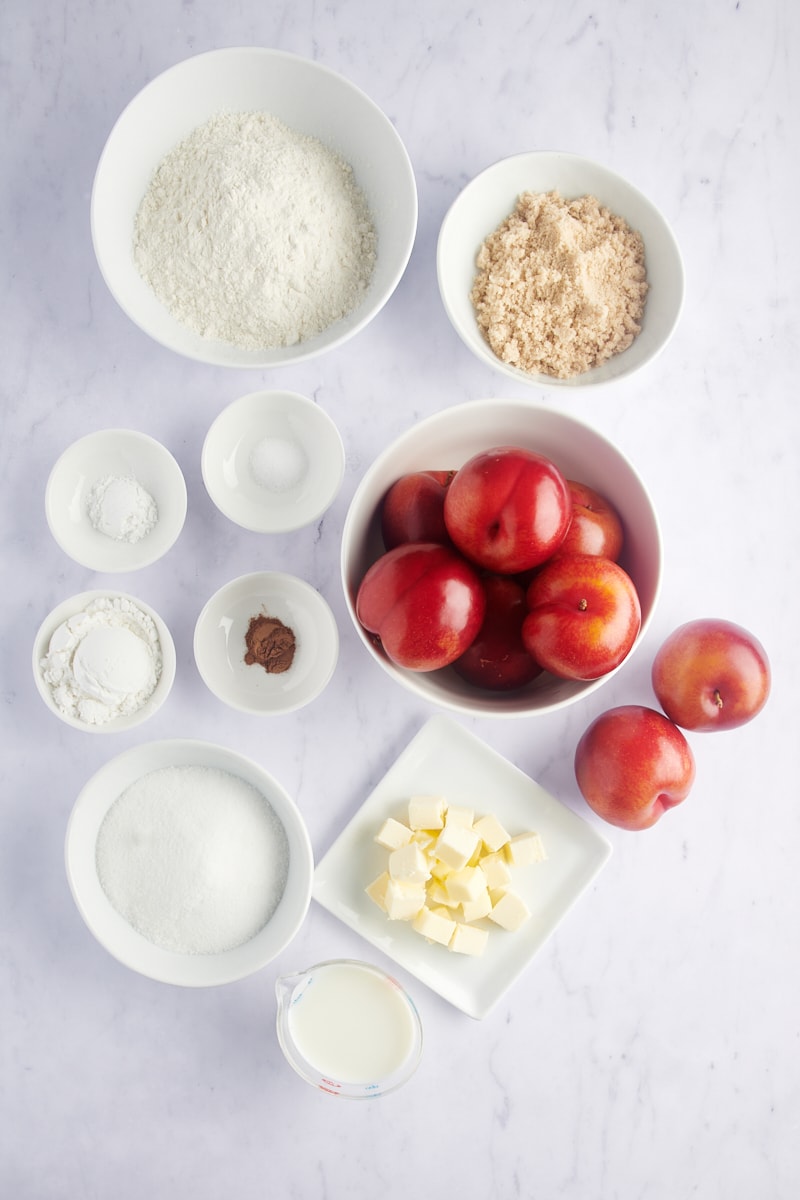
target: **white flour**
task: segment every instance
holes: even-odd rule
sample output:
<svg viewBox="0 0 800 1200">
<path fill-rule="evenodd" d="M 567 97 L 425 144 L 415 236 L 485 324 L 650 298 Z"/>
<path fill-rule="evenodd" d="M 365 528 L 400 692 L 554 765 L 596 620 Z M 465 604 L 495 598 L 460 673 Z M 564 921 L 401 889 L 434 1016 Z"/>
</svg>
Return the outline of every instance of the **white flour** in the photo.
<svg viewBox="0 0 800 1200">
<path fill-rule="evenodd" d="M 85 609 L 64 621 L 51 636 L 47 653 L 40 663 L 43 680 L 49 686 L 54 702 L 60 711 L 89 725 L 104 724 L 118 716 L 134 714 L 146 703 L 157 685 L 162 669 L 161 647 L 156 625 L 149 615 L 123 596 L 97 598 L 89 602 Z"/>
<path fill-rule="evenodd" d="M 368 206 L 354 179 L 351 166 L 316 139 L 295 132 L 267 113 L 222 113 L 196 129 L 164 158 L 152 179 L 138 211 L 134 235 L 134 258 L 141 274 L 174 318 L 205 338 L 223 340 L 246 350 L 292 345 L 318 334 L 357 306 L 370 281 L 375 261 L 376 234 Z"/>
</svg>

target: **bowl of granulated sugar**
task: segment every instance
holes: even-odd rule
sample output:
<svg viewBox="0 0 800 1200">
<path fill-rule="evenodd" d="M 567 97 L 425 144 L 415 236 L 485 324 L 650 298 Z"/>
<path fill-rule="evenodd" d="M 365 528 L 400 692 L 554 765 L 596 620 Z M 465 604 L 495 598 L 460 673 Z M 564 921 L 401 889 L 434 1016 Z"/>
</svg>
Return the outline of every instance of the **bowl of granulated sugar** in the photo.
<svg viewBox="0 0 800 1200">
<path fill-rule="evenodd" d="M 668 223 L 656 206 L 631 183 L 605 166 L 573 154 L 534 151 L 501 160 L 477 175 L 455 199 L 441 226 L 437 249 L 437 275 L 442 302 L 455 331 L 476 357 L 520 383 L 544 387 L 580 387 L 619 382 L 653 361 L 667 345 L 679 320 L 684 295 L 684 274 L 680 250 Z"/>
<path fill-rule="evenodd" d="M 363 329 L 388 301 L 403 275 L 414 243 L 418 212 L 415 178 L 407 152 L 391 121 L 365 93 L 326 66 L 295 55 L 260 47 L 218 49 L 186 59 L 152 80 L 133 98 L 114 124 L 98 163 L 91 198 L 91 231 L 98 266 L 115 300 L 138 327 L 161 344 L 192 359 L 223 366 L 269 368 L 306 360 L 338 346 Z"/>
<path fill-rule="evenodd" d="M 68 881 L 75 903 L 89 930 L 113 957 L 136 972 L 164 983 L 193 987 L 220 985 L 249 976 L 267 964 L 289 944 L 303 923 L 310 901 L 313 866 L 312 850 L 303 818 L 287 791 L 261 766 L 224 746 L 192 740 L 164 740 L 132 747 L 106 763 L 85 785 L 76 799 L 68 824 L 65 850 Z"/>
</svg>

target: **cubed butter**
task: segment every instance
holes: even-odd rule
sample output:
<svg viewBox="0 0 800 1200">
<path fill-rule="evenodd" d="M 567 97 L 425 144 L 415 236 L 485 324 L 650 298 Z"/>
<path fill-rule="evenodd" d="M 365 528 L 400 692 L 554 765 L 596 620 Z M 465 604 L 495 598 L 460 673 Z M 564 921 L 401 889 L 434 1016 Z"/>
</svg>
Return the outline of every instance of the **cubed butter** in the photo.
<svg viewBox="0 0 800 1200">
<path fill-rule="evenodd" d="M 412 841 L 408 844 L 392 851 L 389 856 L 388 865 L 388 873 L 393 880 L 408 883 L 424 884 L 431 875 L 426 857 L 418 844 Z"/>
<path fill-rule="evenodd" d="M 480 837 L 490 852 L 498 851 L 509 839 L 509 835 L 495 816 L 489 814 L 475 822 L 473 828 Z"/>
<path fill-rule="evenodd" d="M 381 827 L 374 840 L 379 844 L 390 851 L 401 847 L 409 843 L 412 839 L 412 832 L 409 827 L 393 818 L 388 818 Z"/>
<path fill-rule="evenodd" d="M 476 900 L 486 888 L 486 878 L 481 868 L 477 867 L 466 867 L 459 871 L 453 872 L 446 878 L 445 885 L 450 898 L 459 902 Z"/>
<path fill-rule="evenodd" d="M 365 892 L 380 908 L 386 911 L 386 893 L 390 878 L 387 871 L 385 871 L 366 887 Z"/>
<path fill-rule="evenodd" d="M 408 810 L 408 822 L 411 829 L 438 830 L 443 829 L 446 809 L 446 802 L 444 796 L 434 795 L 421 795 L 412 797 L 409 801 Z"/>
<path fill-rule="evenodd" d="M 479 836 L 471 829 L 457 825 L 453 825 L 448 822 L 437 838 L 434 850 L 437 859 L 445 863 L 454 871 L 463 869 L 481 843 Z"/>
<path fill-rule="evenodd" d="M 481 955 L 484 951 L 488 938 L 488 930 L 460 922 L 456 926 L 449 943 L 449 949 L 454 952 L 475 956 Z"/>
<path fill-rule="evenodd" d="M 431 907 L 441 906 L 457 908 L 460 902 L 455 901 L 450 897 L 448 892 L 444 883 L 432 877 L 426 887 L 427 897 L 427 902 Z"/>
<path fill-rule="evenodd" d="M 390 920 L 412 920 L 426 904 L 426 893 L 424 887 L 417 884 L 407 884 L 389 878 L 385 890 L 385 909 Z"/>
<path fill-rule="evenodd" d="M 492 903 L 488 889 L 484 888 L 483 892 L 478 895 L 474 900 L 469 900 L 461 902 L 461 908 L 464 921 L 469 922 L 479 920 L 489 915 L 492 909 Z"/>
<path fill-rule="evenodd" d="M 474 810 L 463 806 L 448 805 L 445 817 L 445 825 L 458 825 L 467 828 L 471 828 L 474 820 Z"/>
<path fill-rule="evenodd" d="M 541 837 L 538 833 L 530 831 L 511 837 L 504 847 L 504 852 L 512 866 L 517 867 L 545 861 L 547 856 Z"/>
<path fill-rule="evenodd" d="M 412 922 L 413 928 L 429 940 L 447 946 L 450 941 L 455 929 L 456 923 L 446 908 L 430 908 L 424 907 L 417 913 Z"/>
<path fill-rule="evenodd" d="M 530 911 L 520 896 L 509 888 L 501 896 L 488 915 L 491 920 L 508 931 L 516 931 L 531 915 Z"/>
<path fill-rule="evenodd" d="M 483 855 L 480 859 L 480 865 L 486 877 L 488 888 L 499 888 L 507 886 L 511 881 L 511 872 L 507 861 L 502 852 L 492 852 Z"/>
</svg>

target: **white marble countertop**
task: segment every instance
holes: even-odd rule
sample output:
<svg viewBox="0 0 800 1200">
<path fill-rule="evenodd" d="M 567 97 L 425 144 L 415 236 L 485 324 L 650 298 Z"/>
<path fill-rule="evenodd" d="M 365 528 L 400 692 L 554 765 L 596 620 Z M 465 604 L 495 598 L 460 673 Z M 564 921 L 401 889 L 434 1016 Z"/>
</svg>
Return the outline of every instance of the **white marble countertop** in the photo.
<svg viewBox="0 0 800 1200">
<path fill-rule="evenodd" d="M 791 0 L 614 3 L 488 0 L 461 7 L 439 0 L 252 3 L 10 0 L 3 15 L 3 434 L 3 749 L 0 818 L 0 1063 L 0 1193 L 15 1200 L 408 1196 L 659 1200 L 796 1196 L 800 1174 L 797 730 L 798 460 L 797 360 L 798 14 Z M 364 652 L 346 614 L 337 563 L 348 499 L 375 453 L 420 417 L 467 399 L 497 395 L 541 401 L 592 422 L 634 461 L 651 491 L 663 525 L 666 579 L 646 641 L 614 680 L 574 708 L 536 721 L 462 721 L 589 821 L 571 771 L 575 743 L 593 715 L 617 702 L 653 703 L 648 667 L 663 636 L 692 616 L 727 616 L 761 637 L 774 663 L 773 697 L 757 721 L 733 733 L 692 737 L 698 777 L 690 799 L 644 835 L 603 827 L 615 850 L 608 867 L 492 1013 L 477 1023 L 404 974 L 426 1026 L 423 1062 L 409 1086 L 375 1103 L 338 1102 L 306 1086 L 285 1064 L 274 1034 L 274 981 L 279 972 L 332 956 L 381 957 L 314 902 L 295 942 L 264 971 L 236 985 L 196 992 L 155 984 L 118 965 L 88 934 L 71 900 L 62 863 L 66 821 L 79 788 L 111 756 L 143 739 L 188 735 L 222 742 L 263 762 L 298 801 L 318 857 L 433 710 L 391 684 Z M 250 43 L 312 56 L 360 85 L 394 121 L 415 164 L 420 204 L 418 237 L 406 276 L 378 319 L 344 348 L 290 370 L 241 373 L 182 360 L 140 334 L 115 304 L 94 264 L 87 213 L 94 169 L 109 129 L 128 100 L 159 71 L 200 50 Z M 449 325 L 437 294 L 434 257 L 439 222 L 465 181 L 498 157 L 538 147 L 584 153 L 627 176 L 663 209 L 684 251 L 688 297 L 669 349 L 637 378 L 594 395 L 519 387 L 471 357 Z M 192 660 L 191 633 L 203 602 L 227 579 L 258 568 L 281 568 L 311 581 L 331 603 L 341 630 L 341 657 L 328 691 L 305 711 L 269 721 L 234 714 L 205 690 Z M 179 668 L 170 701 L 143 730 L 99 739 L 67 728 L 46 711 L 30 677 L 31 638 L 46 613 L 69 594 L 108 583 L 131 591 L 158 609 L 174 632 Z M 249 534 L 224 519 L 205 494 L 198 461 L 206 429 L 227 402 L 261 386 L 287 387 L 310 395 L 336 420 L 348 451 L 345 483 L 323 522 L 290 537 Z M 43 488 L 54 459 L 78 435 L 112 425 L 141 429 L 164 442 L 187 476 L 190 512 L 169 558 L 130 576 L 100 577 L 75 565 L 55 544 L 44 521 Z"/>
</svg>

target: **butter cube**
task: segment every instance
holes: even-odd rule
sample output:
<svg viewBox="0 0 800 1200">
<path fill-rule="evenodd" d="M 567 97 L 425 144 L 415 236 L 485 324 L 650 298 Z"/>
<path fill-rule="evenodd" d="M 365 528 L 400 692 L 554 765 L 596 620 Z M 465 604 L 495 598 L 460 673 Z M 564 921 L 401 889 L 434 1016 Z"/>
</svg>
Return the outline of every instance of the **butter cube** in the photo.
<svg viewBox="0 0 800 1200">
<path fill-rule="evenodd" d="M 469 922 L 479 920 L 489 915 L 493 907 L 488 889 L 484 888 L 483 892 L 478 895 L 474 900 L 462 901 L 461 908 L 464 921 Z"/>
<path fill-rule="evenodd" d="M 427 796 L 419 795 L 410 798 L 408 808 L 408 822 L 411 829 L 438 830 L 443 829 L 446 807 L 445 797 L 435 795 Z"/>
<path fill-rule="evenodd" d="M 421 829 L 413 831 L 412 835 L 412 839 L 420 848 L 427 857 L 432 850 L 437 836 L 436 832 Z"/>
<path fill-rule="evenodd" d="M 417 913 L 412 922 L 412 927 L 429 940 L 447 946 L 451 939 L 455 930 L 456 923 L 445 908 L 432 909 L 424 907 Z"/>
<path fill-rule="evenodd" d="M 450 897 L 448 892 L 444 883 L 434 878 L 428 884 L 426 889 L 427 895 L 427 901 L 430 906 L 442 906 L 450 908 L 457 908 L 460 902 L 454 900 Z"/>
<path fill-rule="evenodd" d="M 516 931 L 532 915 L 522 899 L 517 893 L 509 889 L 503 893 L 488 915 L 492 921 L 509 931 Z"/>
<path fill-rule="evenodd" d="M 447 823 L 436 840 L 435 851 L 437 859 L 447 864 L 452 870 L 457 871 L 463 869 L 467 864 L 477 848 L 481 844 L 479 836 L 471 829 L 458 825 Z"/>
<path fill-rule="evenodd" d="M 431 876 L 438 880 L 445 880 L 452 872 L 452 868 L 446 863 L 434 857 L 430 865 Z"/>
<path fill-rule="evenodd" d="M 393 818 L 388 818 L 384 823 L 374 839 L 376 843 L 391 851 L 409 843 L 412 838 L 412 832 L 407 826 Z"/>
<path fill-rule="evenodd" d="M 535 832 L 528 832 L 510 838 L 503 849 L 511 865 L 516 867 L 541 862 L 548 858 L 540 835 Z"/>
<path fill-rule="evenodd" d="M 475 956 L 481 955 L 484 951 L 488 938 L 488 930 L 460 922 L 456 926 L 449 943 L 449 949 L 454 952 Z"/>
<path fill-rule="evenodd" d="M 509 835 L 497 819 L 491 814 L 483 817 L 476 821 L 473 827 L 480 837 L 490 852 L 497 851 L 509 841 Z"/>
<path fill-rule="evenodd" d="M 463 806 L 455 806 L 451 805 L 447 807 L 445 818 L 445 825 L 458 825 L 467 828 L 471 828 L 474 820 L 474 810 Z"/>
<path fill-rule="evenodd" d="M 449 895 L 452 899 L 460 902 L 476 900 L 486 888 L 486 878 L 481 868 L 477 867 L 466 867 L 459 871 L 453 872 L 446 878 L 446 887 Z"/>
<path fill-rule="evenodd" d="M 392 880 L 408 883 L 424 884 L 430 876 L 430 872 L 425 854 L 415 842 L 411 842 L 406 845 L 392 851 L 389 856 L 388 863 L 388 872 Z"/>
<path fill-rule="evenodd" d="M 369 884 L 365 889 L 366 894 L 373 900 L 376 905 L 384 911 L 386 911 L 386 893 L 390 878 L 387 871 L 385 871 Z"/>
<path fill-rule="evenodd" d="M 480 866 L 486 877 L 488 888 L 501 888 L 507 886 L 511 881 L 511 872 L 507 861 L 502 852 L 494 852 L 483 855 L 480 859 Z"/>
<path fill-rule="evenodd" d="M 389 878 L 385 890 L 385 909 L 390 920 L 412 920 L 426 904 L 426 893 L 423 886 L 405 883 Z"/>
</svg>

